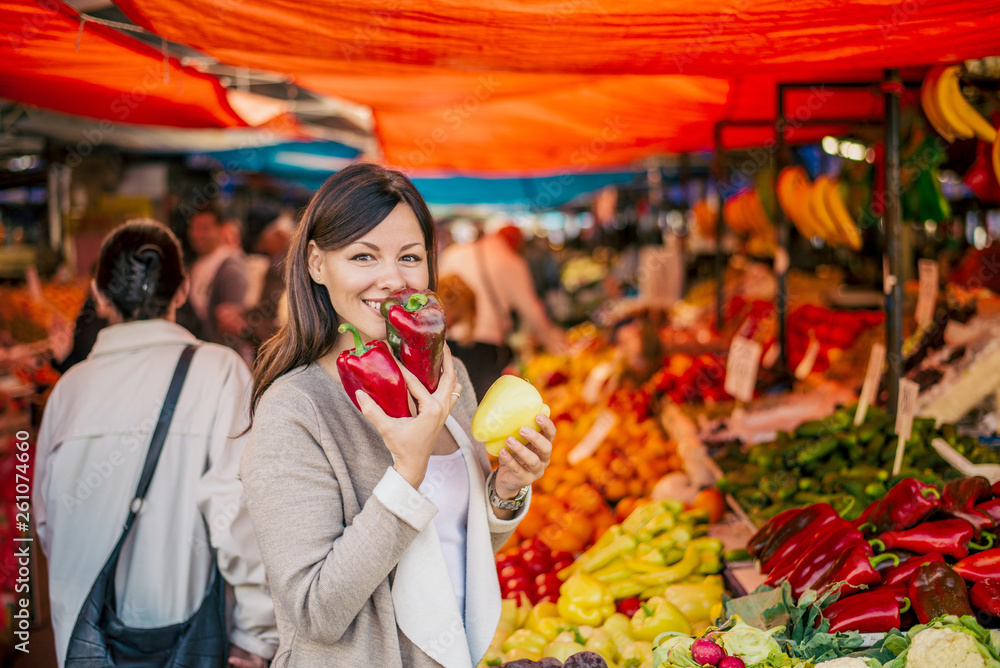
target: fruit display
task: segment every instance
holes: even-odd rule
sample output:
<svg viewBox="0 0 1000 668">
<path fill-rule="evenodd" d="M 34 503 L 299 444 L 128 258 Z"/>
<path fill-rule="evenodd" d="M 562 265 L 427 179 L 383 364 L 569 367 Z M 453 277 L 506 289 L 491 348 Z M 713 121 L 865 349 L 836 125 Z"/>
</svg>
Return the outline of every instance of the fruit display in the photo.
<svg viewBox="0 0 1000 668">
<path fill-rule="evenodd" d="M 912 477 L 901 480 L 851 522 L 839 516 L 831 506 L 821 503 L 781 513 L 761 526 L 748 542 L 747 551 L 758 560 L 761 571 L 769 576 L 765 584 L 788 586 L 796 599 L 813 590 L 819 597 L 835 592 L 837 600 L 824 608 L 823 614 L 830 622 L 830 630 L 881 633 L 926 623 L 944 615 L 995 615 L 1000 606 L 997 586 L 1000 573 L 1000 547 L 994 547 L 995 529 L 1000 518 L 1000 500 L 987 478 L 962 476 L 936 488 Z"/>
<path fill-rule="evenodd" d="M 553 488 L 556 478 L 546 473 L 542 480 L 535 483 L 530 506 L 503 551 L 523 541 L 536 538 L 552 550 L 563 552 L 581 552 L 594 543 L 615 520 L 615 514 L 598 489 L 587 482 L 577 484 L 559 483 Z M 628 506 L 627 498 L 616 504 L 616 508 Z M 570 476 L 580 477 L 578 473 Z"/>
<path fill-rule="evenodd" d="M 911 436 L 906 444 L 902 469 L 898 477 L 888 474 L 895 455 L 897 439 L 893 431 L 894 425 L 885 412 L 876 407 L 869 407 L 864 422 L 856 428 L 853 424 L 855 406 L 840 408 L 827 418 L 804 423 L 793 432 L 779 432 L 777 440 L 750 446 L 744 453 L 738 445 L 729 446 L 717 461 L 726 474 L 718 482 L 720 490 L 733 496 L 752 520 L 759 523 L 791 507 L 818 502 L 830 503 L 844 518 L 855 519 L 869 503 L 885 494 L 886 490 L 901 478 L 913 476 L 935 485 L 958 475 L 929 444 L 935 438 L 941 438 L 975 463 L 1000 463 L 1000 453 L 979 444 L 976 438 L 958 435 L 953 425 L 946 424 L 936 427 L 934 419 L 914 418 Z"/>
<path fill-rule="evenodd" d="M 4 335 L 10 339 L 4 343 L 33 343 L 46 338 L 50 329 L 56 321 L 66 323 L 71 326 L 75 320 L 86 297 L 88 288 L 86 282 L 78 283 L 50 283 L 41 285 L 41 299 L 31 294 L 26 287 L 16 287 L 0 286 L 0 342 Z"/>
<path fill-rule="evenodd" d="M 829 176 L 820 176 L 812 183 L 803 167 L 793 166 L 782 170 L 778 177 L 777 188 L 778 199 L 783 211 L 803 236 L 809 239 L 818 238 L 833 246 L 844 246 L 856 252 L 863 246 L 859 227 L 848 209 L 837 180 Z"/>
<path fill-rule="evenodd" d="M 950 142 L 960 139 L 977 138 L 988 143 L 994 143 L 997 138 L 997 130 L 963 96 L 959 82 L 960 67 L 956 65 L 934 67 L 928 71 L 924 79 L 921 89 L 921 104 L 925 114 L 937 133 Z"/>
</svg>

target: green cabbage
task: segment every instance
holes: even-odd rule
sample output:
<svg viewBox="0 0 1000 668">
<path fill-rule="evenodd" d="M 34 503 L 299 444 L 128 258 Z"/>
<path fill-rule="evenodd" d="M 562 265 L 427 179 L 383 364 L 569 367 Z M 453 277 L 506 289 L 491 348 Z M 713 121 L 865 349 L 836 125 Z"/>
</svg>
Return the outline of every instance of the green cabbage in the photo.
<svg viewBox="0 0 1000 668">
<path fill-rule="evenodd" d="M 718 635 L 718 640 L 727 653 L 742 658 L 748 666 L 766 661 L 774 654 L 783 654 L 779 645 L 773 636 L 784 631 L 785 626 L 778 626 L 767 631 L 761 630 L 747 624 L 738 616 L 734 616 L 735 625 Z"/>
<path fill-rule="evenodd" d="M 662 634 L 655 640 L 660 641 L 653 654 L 653 662 L 654 668 L 700 668 L 700 664 L 693 659 L 691 651 L 695 638 L 684 634 Z"/>
</svg>

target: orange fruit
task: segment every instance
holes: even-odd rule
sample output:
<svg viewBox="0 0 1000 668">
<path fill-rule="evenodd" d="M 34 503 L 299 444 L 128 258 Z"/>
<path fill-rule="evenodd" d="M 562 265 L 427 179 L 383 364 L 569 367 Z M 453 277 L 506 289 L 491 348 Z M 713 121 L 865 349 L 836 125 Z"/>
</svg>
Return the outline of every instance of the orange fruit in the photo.
<svg viewBox="0 0 1000 668">
<path fill-rule="evenodd" d="M 537 508 L 535 504 L 531 504 L 528 509 L 525 515 L 517 526 L 517 531 L 524 538 L 531 538 L 535 536 L 541 528 L 546 525 L 545 515 Z"/>
<path fill-rule="evenodd" d="M 692 509 L 693 508 L 706 510 L 709 514 L 710 522 L 714 523 L 720 521 L 727 509 L 727 504 L 724 496 L 717 488 L 706 488 L 698 492 L 691 504 Z"/>
<path fill-rule="evenodd" d="M 606 508 L 606 504 L 599 491 L 589 484 L 584 484 L 575 488 L 570 494 L 567 501 L 571 510 L 577 511 L 589 515 L 594 515 L 599 509 Z"/>
<path fill-rule="evenodd" d="M 582 543 L 587 543 L 590 539 L 594 532 L 594 526 L 589 516 L 579 512 L 572 511 L 568 511 L 565 516 L 564 520 L 566 524 L 564 527 L 579 538 Z"/>
<path fill-rule="evenodd" d="M 572 466 L 565 471 L 562 477 L 562 482 L 568 483 L 574 485 L 580 485 L 587 481 L 586 473 L 580 469 Z"/>
<path fill-rule="evenodd" d="M 583 542 L 576 535 L 569 531 L 554 525 L 547 525 L 541 529 L 537 537 L 554 551 L 577 552 L 583 549 Z"/>
<path fill-rule="evenodd" d="M 604 493 L 606 498 L 610 500 L 616 500 L 628 495 L 628 490 L 627 483 L 620 478 L 614 478 L 609 481 L 605 487 Z"/>
</svg>

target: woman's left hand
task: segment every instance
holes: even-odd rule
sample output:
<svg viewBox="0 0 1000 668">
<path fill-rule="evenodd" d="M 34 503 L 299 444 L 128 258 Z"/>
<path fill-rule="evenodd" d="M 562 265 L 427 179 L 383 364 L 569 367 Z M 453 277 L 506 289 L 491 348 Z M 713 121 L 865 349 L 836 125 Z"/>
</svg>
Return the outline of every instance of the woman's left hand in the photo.
<svg viewBox="0 0 1000 668">
<path fill-rule="evenodd" d="M 541 430 L 540 433 L 529 427 L 521 427 L 519 434 L 529 442 L 524 446 L 513 437 L 509 437 L 500 452 L 498 469 L 494 484 L 497 495 L 504 499 L 513 499 L 522 487 L 529 485 L 541 478 L 550 461 L 552 450 L 552 441 L 556 432 L 555 426 L 551 419 L 543 414 L 539 414 L 535 419 Z"/>
</svg>

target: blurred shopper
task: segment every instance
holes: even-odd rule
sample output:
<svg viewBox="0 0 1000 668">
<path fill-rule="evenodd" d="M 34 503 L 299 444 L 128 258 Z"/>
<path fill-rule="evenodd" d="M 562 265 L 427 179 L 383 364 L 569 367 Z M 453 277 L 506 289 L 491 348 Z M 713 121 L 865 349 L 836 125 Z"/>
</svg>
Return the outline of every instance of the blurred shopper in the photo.
<svg viewBox="0 0 1000 668">
<path fill-rule="evenodd" d="M 111 323 L 99 332 L 89 357 L 69 370 L 54 387 L 45 409 L 38 438 L 33 493 L 33 509 L 39 541 L 48 559 L 50 601 L 58 661 L 62 667 L 81 607 L 120 536 L 179 354 L 189 345 L 198 344 L 145 499 L 119 560 L 115 580 L 119 616 L 127 626 L 148 628 L 177 623 L 190 617 L 201 604 L 211 575 L 217 566 L 235 600 L 230 619 L 231 665 L 260 668 L 273 656 L 277 642 L 273 605 L 237 473 L 245 439 L 234 436 L 247 426 L 250 376 L 247 366 L 229 348 L 201 342 L 173 321 L 176 308 L 186 300 L 189 283 L 182 266 L 180 245 L 170 230 L 153 220 L 132 221 L 114 230 L 104 242 L 92 288 L 98 314 Z"/>
<path fill-rule="evenodd" d="M 281 207 L 275 203 L 266 202 L 253 206 L 248 213 L 244 246 L 247 252 L 266 256 L 268 265 L 258 297 L 250 308 L 230 303 L 224 303 L 217 306 L 215 312 L 220 331 L 225 341 L 233 341 L 232 348 L 242 343 L 249 349 L 250 361 L 255 357 L 257 348 L 277 331 L 280 325 L 280 306 L 284 291 L 284 256 L 293 230 L 287 219 L 283 217 Z"/>
<path fill-rule="evenodd" d="M 246 259 L 234 237 L 234 231 L 214 208 L 204 208 L 193 215 L 189 221 L 188 238 L 198 256 L 191 268 L 191 290 L 189 299 L 195 313 L 202 324 L 202 333 L 205 340 L 229 345 L 238 351 L 240 340 L 233 338 L 225 341 L 218 322 L 217 310 L 219 306 L 229 304 L 242 308 L 248 286 Z"/>
<path fill-rule="evenodd" d="M 515 356 L 506 339 L 515 331 L 511 313 L 515 311 L 532 336 L 550 352 L 559 352 L 563 346 L 563 333 L 551 323 L 543 303 L 536 293 L 530 269 L 524 259 L 517 254 L 523 240 L 519 228 L 507 226 L 470 244 L 452 244 L 441 253 L 439 269 L 441 275 L 456 275 L 475 293 L 476 313 L 471 345 L 449 340 L 452 353 L 464 362 L 472 380 L 477 397 L 481 398 Z"/>
</svg>

